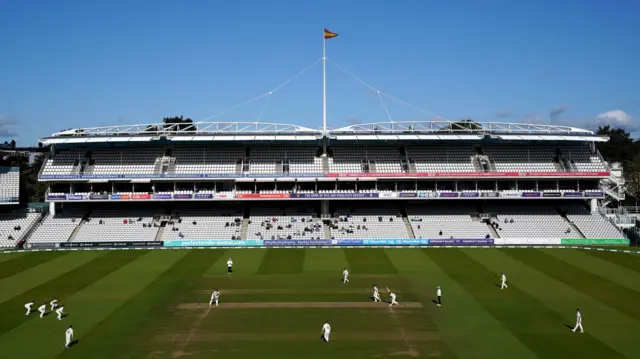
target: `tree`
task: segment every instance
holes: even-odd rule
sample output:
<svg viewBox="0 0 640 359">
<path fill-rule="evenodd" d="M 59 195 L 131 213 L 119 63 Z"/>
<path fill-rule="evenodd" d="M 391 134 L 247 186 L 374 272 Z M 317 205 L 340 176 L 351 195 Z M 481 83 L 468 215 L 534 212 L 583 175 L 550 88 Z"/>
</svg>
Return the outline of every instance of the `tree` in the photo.
<svg viewBox="0 0 640 359">
<path fill-rule="evenodd" d="M 164 122 L 163 128 L 168 128 L 174 125 L 176 125 L 171 129 L 175 131 L 188 130 L 195 130 L 192 119 L 188 118 L 184 118 L 183 116 L 178 116 L 180 117 L 174 116 L 176 117 L 167 117 L 163 118 L 163 124 Z"/>
<path fill-rule="evenodd" d="M 476 122 L 471 119 L 462 120 L 453 122 L 447 126 L 442 129 L 443 132 L 456 131 L 474 131 L 482 129 L 482 125 Z"/>
<path fill-rule="evenodd" d="M 630 161 L 632 160 L 640 147 L 636 144 L 634 142 L 630 134 L 622 128 L 613 128 L 608 125 L 603 127 L 599 127 L 596 134 L 609 137 L 609 141 L 605 142 L 601 142 L 597 144 L 597 149 L 606 160 L 610 162 L 618 162 L 622 164 L 625 171 L 626 171 Z"/>
<path fill-rule="evenodd" d="M 640 154 L 636 154 L 632 160 L 628 162 L 627 167 L 624 172 L 627 193 L 634 199 L 636 207 L 640 199 Z"/>
</svg>

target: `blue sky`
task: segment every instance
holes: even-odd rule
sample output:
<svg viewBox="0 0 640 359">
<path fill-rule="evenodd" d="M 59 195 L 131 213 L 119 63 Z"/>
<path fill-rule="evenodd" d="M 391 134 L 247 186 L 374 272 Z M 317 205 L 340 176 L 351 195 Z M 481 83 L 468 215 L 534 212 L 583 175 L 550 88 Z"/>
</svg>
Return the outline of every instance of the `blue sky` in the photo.
<svg viewBox="0 0 640 359">
<path fill-rule="evenodd" d="M 380 0 L 334 2 L 297 0 L 175 1 L 158 0 L 62 1 L 0 1 L 0 136 L 16 136 L 20 143 L 35 143 L 37 138 L 64 128 L 158 122 L 165 116 L 184 115 L 198 122 L 268 92 L 320 58 L 323 26 L 342 35 L 327 42 L 327 58 L 383 92 L 425 110 L 421 111 L 386 98 L 387 115 L 377 94 L 329 63 L 327 67 L 329 127 L 337 128 L 355 122 L 429 120 L 436 116 L 454 120 L 469 117 L 479 121 L 566 123 L 585 127 L 608 122 L 621 123 L 634 131 L 640 112 L 640 26 L 638 1 L 552 0 L 525 1 L 499 0 L 478 1 Z M 321 87 L 322 68 L 319 63 L 272 94 L 211 120 L 220 121 L 253 121 L 293 123 L 315 128 L 322 124 Z"/>
</svg>

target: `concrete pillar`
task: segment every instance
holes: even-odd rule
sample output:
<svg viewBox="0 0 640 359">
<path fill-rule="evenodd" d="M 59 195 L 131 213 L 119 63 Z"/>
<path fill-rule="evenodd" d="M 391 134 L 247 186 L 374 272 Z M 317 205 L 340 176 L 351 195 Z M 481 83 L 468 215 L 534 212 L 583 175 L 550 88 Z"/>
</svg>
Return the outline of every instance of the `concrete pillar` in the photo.
<svg viewBox="0 0 640 359">
<path fill-rule="evenodd" d="M 322 200 L 321 203 L 321 218 L 329 218 L 330 216 L 330 212 L 329 201 L 327 200 Z"/>
<path fill-rule="evenodd" d="M 594 214 L 598 212 L 598 208 L 597 199 L 591 199 L 590 202 L 591 213 L 595 213 Z"/>
<path fill-rule="evenodd" d="M 49 211 L 51 215 L 55 215 L 56 213 L 55 206 L 55 202 L 50 202 L 49 205 Z"/>
</svg>

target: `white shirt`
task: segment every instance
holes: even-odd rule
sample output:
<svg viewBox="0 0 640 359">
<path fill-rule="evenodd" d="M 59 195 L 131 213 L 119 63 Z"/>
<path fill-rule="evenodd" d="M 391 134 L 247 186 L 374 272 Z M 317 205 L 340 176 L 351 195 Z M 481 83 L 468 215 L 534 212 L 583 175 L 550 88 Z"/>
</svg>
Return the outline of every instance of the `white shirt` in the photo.
<svg viewBox="0 0 640 359">
<path fill-rule="evenodd" d="M 343 272 L 343 276 L 347 277 L 349 274 L 349 272 L 345 269 Z"/>
<path fill-rule="evenodd" d="M 56 309 L 56 312 L 59 313 L 63 312 L 64 308 L 65 307 L 60 307 Z"/>
<path fill-rule="evenodd" d="M 582 319 L 582 316 L 580 312 L 578 310 L 577 315 L 577 319 L 576 317 L 577 323 L 581 323 Z"/>
<path fill-rule="evenodd" d="M 74 333 L 72 328 L 68 328 L 66 331 L 66 333 L 65 333 L 67 337 L 73 337 Z"/>
<path fill-rule="evenodd" d="M 56 307 L 57 306 L 57 302 L 59 301 L 56 300 L 52 300 L 50 303 L 50 304 L 52 307 Z"/>
<path fill-rule="evenodd" d="M 34 305 L 32 304 L 36 304 L 33 302 L 28 302 L 30 303 L 26 303 L 25 306 L 29 308 L 32 308 L 30 307 Z"/>
<path fill-rule="evenodd" d="M 391 300 L 394 301 L 395 301 L 396 297 L 395 293 L 390 293 Z"/>
<path fill-rule="evenodd" d="M 329 334 L 331 331 L 331 326 L 327 323 L 325 323 L 322 328 L 322 332 L 325 334 Z"/>
<path fill-rule="evenodd" d="M 503 282 L 506 282 L 507 278 L 506 280 L 506 275 L 502 274 L 501 279 Z"/>
<path fill-rule="evenodd" d="M 46 304 L 41 305 L 38 309 L 38 310 L 42 312 L 46 311 Z"/>
<path fill-rule="evenodd" d="M 227 262 L 227 266 L 230 267 L 232 267 L 233 263 L 233 262 L 230 258 Z"/>
<path fill-rule="evenodd" d="M 374 294 L 377 294 L 378 292 L 378 288 L 374 286 L 373 288 Z"/>
<path fill-rule="evenodd" d="M 219 291 L 214 291 L 213 294 L 214 299 L 218 299 L 220 294 Z"/>
<path fill-rule="evenodd" d="M 439 287 L 437 290 L 437 296 L 441 296 L 441 290 Z"/>
</svg>

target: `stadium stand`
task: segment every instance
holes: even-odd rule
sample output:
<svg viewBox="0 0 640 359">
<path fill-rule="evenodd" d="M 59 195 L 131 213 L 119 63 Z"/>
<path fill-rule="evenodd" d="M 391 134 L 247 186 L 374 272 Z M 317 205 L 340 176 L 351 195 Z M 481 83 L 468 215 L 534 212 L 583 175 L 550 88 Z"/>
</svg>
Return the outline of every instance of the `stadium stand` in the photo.
<svg viewBox="0 0 640 359">
<path fill-rule="evenodd" d="M 0 214 L 0 248 L 5 247 L 15 247 L 21 240 L 25 239 L 24 237 L 41 216 L 40 213 L 12 213 L 8 214 Z"/>
<path fill-rule="evenodd" d="M 414 237 L 408 231 L 402 216 L 401 211 L 390 206 L 389 208 L 350 208 L 352 209 L 340 208 L 335 210 L 331 218 L 330 231 L 331 235 L 331 239 L 378 238 L 410 238 Z"/>
<path fill-rule="evenodd" d="M 234 239 L 240 239 L 243 220 L 243 215 L 242 210 L 230 208 L 226 210 L 218 209 L 212 210 L 190 209 L 187 207 L 174 212 L 164 228 L 159 230 L 163 232 L 161 238 L 163 241 L 172 240 L 200 240 L 221 239 L 225 240 Z"/>
<path fill-rule="evenodd" d="M 413 206 L 406 208 L 407 215 L 416 238 L 484 238 L 488 235 L 493 237 L 487 225 L 479 219 L 477 206 L 470 204 L 463 204 L 457 203 L 453 205 L 442 204 L 437 206 L 433 205 L 427 206 Z"/>
<path fill-rule="evenodd" d="M 275 240 L 308 239 L 325 239 L 324 227 L 321 221 L 318 221 L 317 214 L 312 210 L 301 207 L 297 209 L 287 208 L 256 208 L 251 210 L 251 214 L 248 224 L 247 239 Z"/>
<path fill-rule="evenodd" d="M 78 229 L 72 241 L 79 242 L 98 242 L 103 241 L 107 242 L 128 241 L 154 241 L 159 230 L 159 225 L 152 212 L 139 210 L 133 211 L 129 211 L 123 208 L 118 210 L 110 209 L 99 209 L 93 210 L 91 214 Z"/>
<path fill-rule="evenodd" d="M 27 240 L 31 243 L 54 243 L 67 242 L 77 227 L 81 224 L 85 211 L 80 209 L 75 209 L 60 213 L 55 215 L 47 214 L 31 234 Z"/>
<path fill-rule="evenodd" d="M 19 168 L 5 167 L 0 167 L 0 204 L 7 203 L 16 203 L 19 201 L 20 177 Z"/>
</svg>

